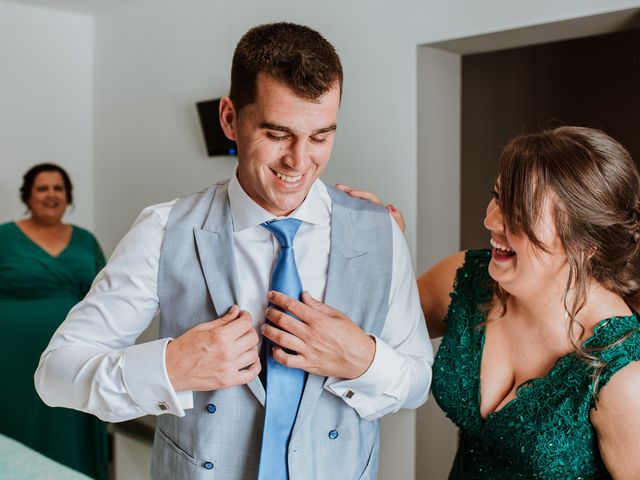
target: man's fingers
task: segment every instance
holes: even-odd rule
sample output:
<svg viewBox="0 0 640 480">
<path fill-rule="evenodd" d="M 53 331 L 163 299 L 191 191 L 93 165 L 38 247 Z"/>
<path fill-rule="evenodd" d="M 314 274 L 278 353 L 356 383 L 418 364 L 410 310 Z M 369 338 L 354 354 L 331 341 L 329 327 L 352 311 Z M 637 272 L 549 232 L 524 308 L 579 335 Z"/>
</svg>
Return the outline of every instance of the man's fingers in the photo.
<svg viewBox="0 0 640 480">
<path fill-rule="evenodd" d="M 306 327 L 305 323 L 292 316 L 273 307 L 269 307 L 266 311 L 266 316 L 271 322 L 282 330 L 286 331 L 300 338 L 304 337 L 304 330 Z"/>
<path fill-rule="evenodd" d="M 253 329 L 252 319 L 250 314 L 246 311 L 242 310 L 238 316 L 234 319 L 224 324 L 222 328 L 224 328 L 226 337 L 228 340 L 233 341 L 243 336 L 244 334 Z"/>
<path fill-rule="evenodd" d="M 313 321 L 318 312 L 328 315 L 334 316 L 340 312 L 314 298 L 306 291 L 302 293 L 301 298 L 302 302 L 298 301 L 279 292 L 275 291 L 270 291 L 267 298 L 274 304 L 289 312 L 300 320 L 306 324 Z"/>
<path fill-rule="evenodd" d="M 237 385 L 248 383 L 255 379 L 259 374 L 261 370 L 261 364 L 259 360 L 258 360 L 252 364 L 247 368 L 243 369 L 238 372 L 237 381 Z"/>
<path fill-rule="evenodd" d="M 303 341 L 294 335 L 278 328 L 268 324 L 263 324 L 262 331 L 263 335 L 274 343 L 280 346 L 296 352 L 301 352 L 305 345 Z"/>
<path fill-rule="evenodd" d="M 234 304 L 227 312 L 227 313 L 220 317 L 211 321 L 215 322 L 219 325 L 224 325 L 234 320 L 239 316 L 241 311 L 239 307 Z"/>
<path fill-rule="evenodd" d="M 284 351 L 283 348 L 275 344 L 272 348 L 272 354 L 274 359 L 279 363 L 287 367 L 292 368 L 305 369 L 303 368 L 305 361 L 303 355 L 290 354 Z"/>
<path fill-rule="evenodd" d="M 239 370 L 244 370 L 249 369 L 257 360 L 259 363 L 259 354 L 257 346 L 250 349 L 239 355 L 236 362 L 238 366 Z"/>
<path fill-rule="evenodd" d="M 290 313 L 302 321 L 306 321 L 313 312 L 308 306 L 301 302 L 280 292 L 274 291 L 270 291 L 267 296 L 268 300 L 275 305 Z"/>
<path fill-rule="evenodd" d="M 243 352 L 249 350 L 256 347 L 259 342 L 259 337 L 257 333 L 254 328 L 252 328 L 243 334 L 243 335 L 236 339 L 235 344 L 238 352 Z"/>
<path fill-rule="evenodd" d="M 301 296 L 301 299 L 303 303 L 313 309 L 321 312 L 327 314 L 332 315 L 336 313 L 336 310 L 311 296 L 308 292 L 304 291 Z"/>
<path fill-rule="evenodd" d="M 306 291 L 303 291 L 301 295 L 301 300 L 307 305 L 313 308 L 319 307 L 320 305 L 324 305 L 320 301 L 316 299 L 312 296 Z"/>
</svg>

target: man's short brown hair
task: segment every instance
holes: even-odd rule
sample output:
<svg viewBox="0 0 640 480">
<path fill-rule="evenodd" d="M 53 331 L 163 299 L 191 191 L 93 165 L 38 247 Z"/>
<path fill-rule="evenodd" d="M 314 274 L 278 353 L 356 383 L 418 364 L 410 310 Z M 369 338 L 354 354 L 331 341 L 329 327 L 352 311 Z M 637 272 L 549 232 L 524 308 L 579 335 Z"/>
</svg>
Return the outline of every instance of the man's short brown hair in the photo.
<svg viewBox="0 0 640 480">
<path fill-rule="evenodd" d="M 265 73 L 282 82 L 303 99 L 315 100 L 328 91 L 337 84 L 342 92 L 343 73 L 340 59 L 333 46 L 315 30 L 305 26 L 282 22 L 256 26 L 248 31 L 237 44 L 232 61 L 230 97 L 237 111 L 256 100 L 257 78 L 260 73 Z"/>
</svg>

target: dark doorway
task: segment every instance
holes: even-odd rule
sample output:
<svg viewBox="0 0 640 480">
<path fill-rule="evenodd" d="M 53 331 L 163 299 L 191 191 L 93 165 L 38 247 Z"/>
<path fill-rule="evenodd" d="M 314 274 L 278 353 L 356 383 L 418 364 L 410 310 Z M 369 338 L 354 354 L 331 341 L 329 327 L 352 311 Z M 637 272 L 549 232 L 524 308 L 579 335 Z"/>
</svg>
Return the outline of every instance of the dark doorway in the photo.
<svg viewBox="0 0 640 480">
<path fill-rule="evenodd" d="M 565 125 L 576 125 L 600 128 L 627 147 L 637 164 L 640 160 L 640 29 L 573 40 L 464 56 L 462 62 L 461 167 L 461 245 L 463 249 L 488 247 L 488 235 L 481 224 L 494 180 L 498 156 L 504 145 L 516 134 L 544 128 Z"/>
</svg>

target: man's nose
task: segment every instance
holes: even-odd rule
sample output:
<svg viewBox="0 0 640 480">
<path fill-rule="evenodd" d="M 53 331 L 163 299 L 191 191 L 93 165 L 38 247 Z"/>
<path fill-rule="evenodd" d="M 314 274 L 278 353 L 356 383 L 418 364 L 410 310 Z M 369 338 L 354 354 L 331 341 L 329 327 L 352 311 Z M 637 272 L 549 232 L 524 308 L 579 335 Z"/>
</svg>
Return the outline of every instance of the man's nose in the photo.
<svg viewBox="0 0 640 480">
<path fill-rule="evenodd" d="M 308 146 L 306 141 L 302 140 L 298 140 L 293 142 L 286 158 L 286 164 L 293 170 L 301 174 L 305 169 L 305 167 L 308 162 Z"/>
<path fill-rule="evenodd" d="M 495 199 L 492 199 L 487 207 L 486 214 L 484 220 L 484 225 L 487 230 L 498 232 L 505 232 L 504 218 L 501 210 L 498 204 Z"/>
</svg>

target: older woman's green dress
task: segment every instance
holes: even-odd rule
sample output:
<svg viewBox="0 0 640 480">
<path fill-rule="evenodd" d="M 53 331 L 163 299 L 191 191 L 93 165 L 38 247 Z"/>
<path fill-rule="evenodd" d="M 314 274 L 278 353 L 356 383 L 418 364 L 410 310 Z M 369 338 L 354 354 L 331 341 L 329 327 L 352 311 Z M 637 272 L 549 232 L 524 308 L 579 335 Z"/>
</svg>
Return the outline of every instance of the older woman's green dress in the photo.
<svg viewBox="0 0 640 480">
<path fill-rule="evenodd" d="M 63 321 L 71 307 L 81 300 L 87 292 L 95 275 L 104 265 L 104 256 L 95 238 L 90 232 L 75 226 L 68 246 L 56 257 L 50 255 L 26 236 L 15 223 L 0 224 L 0 324 L 2 331 L 0 338 L 0 377 L 2 381 L 2 393 L 0 397 L 0 433 L 13 438 L 55 460 L 94 478 L 105 479 L 107 475 L 108 443 L 106 425 L 91 415 L 69 409 L 48 407 L 40 399 L 35 390 L 33 377 L 40 357 L 55 330 Z"/>
<path fill-rule="evenodd" d="M 485 305 L 492 299 L 493 281 L 487 272 L 491 251 L 467 251 L 464 264 L 458 271 L 446 321 L 447 329 L 434 363 L 433 396 L 446 414 L 460 429 L 459 447 L 449 478 L 464 480 L 508 480 L 519 479 L 590 480 L 610 478 L 599 453 L 596 433 L 589 420 L 589 413 L 595 404 L 593 370 L 573 352 L 561 357 L 544 377 L 529 380 L 517 388 L 517 397 L 483 420 L 480 414 L 480 370 L 484 339 Z M 628 316 L 607 318 L 598 323 L 592 336 L 584 342 L 584 348 L 593 348 L 605 364 L 595 388 L 596 395 L 621 368 L 640 360 L 640 325 L 636 314 Z"/>
</svg>

